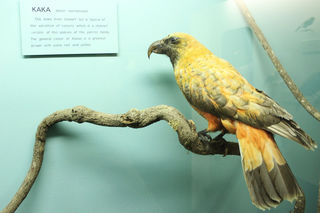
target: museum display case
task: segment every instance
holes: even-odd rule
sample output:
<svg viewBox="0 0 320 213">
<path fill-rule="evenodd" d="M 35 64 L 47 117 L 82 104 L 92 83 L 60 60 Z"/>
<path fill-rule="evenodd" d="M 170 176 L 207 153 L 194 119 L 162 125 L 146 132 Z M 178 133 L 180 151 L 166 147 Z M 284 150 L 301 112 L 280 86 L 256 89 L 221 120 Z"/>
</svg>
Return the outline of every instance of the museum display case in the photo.
<svg viewBox="0 0 320 213">
<path fill-rule="evenodd" d="M 236 70 L 256 88 L 262 91 L 288 111 L 303 130 L 319 145 L 320 139 L 320 123 L 303 108 L 285 84 L 264 48 L 234 0 L 174 1 L 121 0 L 109 1 L 98 0 L 86 1 L 65 1 L 4 0 L 0 22 L 3 30 L 0 37 L 3 42 L 0 52 L 1 141 L 0 146 L 0 211 L 5 208 L 17 191 L 32 164 L 33 150 L 37 128 L 45 117 L 57 111 L 81 105 L 96 111 L 119 116 L 133 109 L 141 110 L 160 105 L 172 106 L 182 113 L 185 118 L 194 122 L 197 131 L 207 128 L 208 122 L 192 108 L 177 85 L 173 68 L 168 57 L 154 54 L 148 56 L 148 49 L 152 43 L 176 32 L 182 32 L 191 35 L 217 56 L 230 62 Z M 108 127 L 95 125 L 78 120 L 75 122 L 61 122 L 51 126 L 47 133 L 44 156 L 41 169 L 30 191 L 15 212 L 129 212 L 186 213 L 263 212 L 252 203 L 242 168 L 241 157 L 237 155 L 209 154 L 197 154 L 180 141 L 175 130 L 180 128 L 173 122 L 160 121 L 139 129 L 132 123 L 118 127 Z M 320 3 L 315 0 L 297 1 L 255 0 L 243 0 L 277 58 L 306 98 L 316 109 L 320 110 L 320 16 Z M 288 139 L 275 134 L 275 140 L 305 196 L 305 213 L 317 212 L 320 173 L 320 148 L 311 151 Z M 288 212 L 294 208 L 295 202 L 282 201 L 276 208 L 269 209 L 273 213 Z M 237 142 L 235 135 L 228 134 L 223 137 L 228 141 Z M 213 137 L 219 133 L 209 133 Z"/>
</svg>

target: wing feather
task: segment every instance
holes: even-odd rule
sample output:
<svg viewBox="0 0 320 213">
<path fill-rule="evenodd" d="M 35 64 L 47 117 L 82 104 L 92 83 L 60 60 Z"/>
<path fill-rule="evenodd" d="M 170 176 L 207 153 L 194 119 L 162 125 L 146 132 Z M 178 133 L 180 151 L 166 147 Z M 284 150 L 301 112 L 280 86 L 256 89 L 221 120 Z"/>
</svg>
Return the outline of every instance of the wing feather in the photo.
<svg viewBox="0 0 320 213">
<path fill-rule="evenodd" d="M 193 65 L 189 70 L 185 71 L 188 78 L 180 78 L 180 82 L 177 80 L 180 87 L 188 101 L 194 106 L 203 111 L 219 117 L 240 121 L 246 124 L 257 128 L 264 129 L 268 131 L 298 142 L 307 148 L 312 149 L 316 147 L 315 142 L 292 120 L 293 116 L 262 91 L 255 88 L 243 78 L 241 74 L 234 69 L 228 62 L 223 61 L 217 65 L 205 66 L 206 67 Z"/>
</svg>

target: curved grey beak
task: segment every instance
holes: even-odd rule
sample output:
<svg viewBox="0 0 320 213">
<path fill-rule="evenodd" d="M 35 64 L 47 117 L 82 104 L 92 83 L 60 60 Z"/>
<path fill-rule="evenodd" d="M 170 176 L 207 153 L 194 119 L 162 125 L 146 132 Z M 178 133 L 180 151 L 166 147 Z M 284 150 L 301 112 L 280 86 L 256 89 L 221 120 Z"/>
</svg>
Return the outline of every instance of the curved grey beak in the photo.
<svg viewBox="0 0 320 213">
<path fill-rule="evenodd" d="M 148 51 L 148 58 L 150 58 L 150 55 L 153 53 L 160 53 L 161 55 L 162 51 L 161 49 L 163 45 L 163 41 L 161 40 L 159 40 L 154 42 L 149 46 Z"/>
</svg>

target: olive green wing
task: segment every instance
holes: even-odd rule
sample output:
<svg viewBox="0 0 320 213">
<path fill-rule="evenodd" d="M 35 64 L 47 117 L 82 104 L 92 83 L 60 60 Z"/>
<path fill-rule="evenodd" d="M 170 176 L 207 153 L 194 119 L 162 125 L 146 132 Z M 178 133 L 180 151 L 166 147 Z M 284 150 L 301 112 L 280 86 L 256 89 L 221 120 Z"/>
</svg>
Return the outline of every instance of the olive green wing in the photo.
<svg viewBox="0 0 320 213">
<path fill-rule="evenodd" d="M 256 89 L 243 78 L 232 66 L 217 69 L 214 67 L 210 69 L 201 69 L 193 67 L 192 72 L 188 73 L 188 78 L 183 80 L 180 87 L 190 104 L 205 112 L 207 112 L 222 118 L 226 118 L 240 121 L 251 126 L 269 131 L 300 143 L 308 149 L 312 149 L 316 147 L 315 143 L 293 120 L 293 116 L 289 113 L 262 91 Z"/>
</svg>

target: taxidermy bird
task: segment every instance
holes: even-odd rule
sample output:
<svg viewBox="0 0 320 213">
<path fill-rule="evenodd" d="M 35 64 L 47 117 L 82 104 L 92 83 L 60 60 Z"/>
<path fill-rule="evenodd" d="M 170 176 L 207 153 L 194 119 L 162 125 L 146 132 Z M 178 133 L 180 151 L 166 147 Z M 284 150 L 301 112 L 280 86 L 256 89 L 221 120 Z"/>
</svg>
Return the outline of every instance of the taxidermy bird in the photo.
<svg viewBox="0 0 320 213">
<path fill-rule="evenodd" d="M 206 136 L 208 132 L 221 131 L 220 137 L 227 133 L 235 134 L 239 142 L 243 171 L 251 199 L 254 205 L 263 210 L 278 206 L 282 200 L 294 201 L 302 193 L 296 180 L 273 138 L 274 133 L 297 142 L 306 148 L 312 150 L 317 147 L 314 141 L 299 126 L 288 112 L 263 92 L 252 86 L 230 63 L 216 56 L 209 50 L 190 35 L 183 33 L 174 33 L 162 39 L 151 44 L 148 50 L 148 58 L 153 53 L 164 54 L 169 57 L 173 67 L 176 80 L 179 87 L 190 104 L 196 111 L 208 121 L 208 128 L 199 132 L 199 136 Z"/>
</svg>

